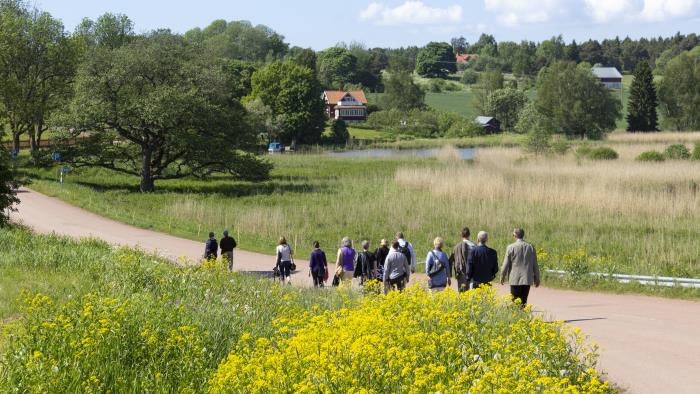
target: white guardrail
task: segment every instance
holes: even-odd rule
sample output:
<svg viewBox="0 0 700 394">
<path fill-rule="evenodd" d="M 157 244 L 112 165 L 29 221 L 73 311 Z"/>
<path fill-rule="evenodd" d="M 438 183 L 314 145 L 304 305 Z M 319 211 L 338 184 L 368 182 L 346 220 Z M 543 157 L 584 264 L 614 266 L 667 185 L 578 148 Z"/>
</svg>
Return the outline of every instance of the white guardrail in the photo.
<svg viewBox="0 0 700 394">
<path fill-rule="evenodd" d="M 612 274 L 592 272 L 588 275 L 603 277 L 606 277 L 614 279 L 621 283 L 632 283 L 634 282 L 646 285 L 668 286 L 667 287 L 679 286 L 687 288 L 700 288 L 700 279 L 667 277 L 649 276 L 618 274 Z M 562 275 L 562 276 L 570 274 L 569 272 L 562 270 L 546 270 L 547 273 Z"/>
</svg>

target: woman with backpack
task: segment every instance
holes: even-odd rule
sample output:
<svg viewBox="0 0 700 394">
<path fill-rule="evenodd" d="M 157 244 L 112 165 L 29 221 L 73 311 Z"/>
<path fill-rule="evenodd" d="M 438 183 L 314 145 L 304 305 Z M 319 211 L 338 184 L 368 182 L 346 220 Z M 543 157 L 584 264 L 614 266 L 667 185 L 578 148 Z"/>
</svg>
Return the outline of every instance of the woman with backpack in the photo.
<svg viewBox="0 0 700 394">
<path fill-rule="evenodd" d="M 351 281 L 354 275 L 356 252 L 352 247 L 352 240 L 348 237 L 344 237 L 341 242 L 341 248 L 337 251 L 336 266 L 336 276 L 341 280 L 347 280 Z"/>
<path fill-rule="evenodd" d="M 438 237 L 434 239 L 434 249 L 427 254 L 426 261 L 426 272 L 429 278 L 428 281 L 428 286 L 431 292 L 438 292 L 443 291 L 446 287 L 451 285 L 449 259 L 447 255 L 442 250 L 444 243 L 442 238 Z"/>
<path fill-rule="evenodd" d="M 282 282 L 286 282 L 291 285 L 291 276 L 293 252 L 292 248 L 288 244 L 285 237 L 280 237 L 276 250 L 277 260 L 277 267 L 279 267 L 281 279 Z"/>
</svg>

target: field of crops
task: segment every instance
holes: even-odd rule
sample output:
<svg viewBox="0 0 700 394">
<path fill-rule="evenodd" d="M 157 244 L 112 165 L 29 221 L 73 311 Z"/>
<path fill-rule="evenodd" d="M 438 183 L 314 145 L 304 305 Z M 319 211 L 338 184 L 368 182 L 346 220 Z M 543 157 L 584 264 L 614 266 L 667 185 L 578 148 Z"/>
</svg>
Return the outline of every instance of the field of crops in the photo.
<svg viewBox="0 0 700 394">
<path fill-rule="evenodd" d="M 79 242 L 53 236 L 36 236 L 23 229 L 0 229 L 0 364 L 0 392 L 371 392 L 404 391 L 480 392 L 545 391 L 607 392 L 612 390 L 596 376 L 596 346 L 586 344 L 578 333 L 560 324 L 540 321 L 487 290 L 458 296 L 450 291 L 433 297 L 419 288 L 387 296 L 363 295 L 348 289 L 306 290 L 280 286 L 253 276 L 229 273 L 217 263 L 183 269 L 135 250 L 113 249 L 98 241 Z"/>
</svg>

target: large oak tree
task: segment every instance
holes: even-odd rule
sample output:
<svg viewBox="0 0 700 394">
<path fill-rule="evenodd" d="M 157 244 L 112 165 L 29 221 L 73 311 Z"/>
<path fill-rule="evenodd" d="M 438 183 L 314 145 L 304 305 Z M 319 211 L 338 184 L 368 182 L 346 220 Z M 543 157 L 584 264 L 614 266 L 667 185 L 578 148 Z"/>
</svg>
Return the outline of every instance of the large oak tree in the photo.
<svg viewBox="0 0 700 394">
<path fill-rule="evenodd" d="M 190 44 L 181 37 L 166 31 L 157 31 L 144 36 L 136 37 L 132 42 L 114 49 L 99 46 L 93 49 L 79 70 L 71 110 L 65 126 L 71 127 L 73 136 L 81 133 L 88 138 L 79 145 L 67 150 L 67 159 L 79 166 L 97 166 L 141 177 L 140 189 L 144 192 L 153 192 L 157 180 L 180 178 L 188 176 L 205 177 L 214 173 L 228 173 L 242 178 L 259 179 L 268 177 L 270 165 L 251 153 L 255 148 L 255 134 L 249 126 L 244 107 L 232 96 L 233 89 L 222 64 L 195 44 Z"/>
</svg>

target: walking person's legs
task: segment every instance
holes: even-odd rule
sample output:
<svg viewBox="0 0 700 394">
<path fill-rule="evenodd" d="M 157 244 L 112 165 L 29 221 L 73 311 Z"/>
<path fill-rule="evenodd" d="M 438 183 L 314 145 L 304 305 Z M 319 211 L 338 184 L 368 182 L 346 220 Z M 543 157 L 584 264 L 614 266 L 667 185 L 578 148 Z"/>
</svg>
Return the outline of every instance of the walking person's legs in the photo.
<svg viewBox="0 0 700 394">
<path fill-rule="evenodd" d="M 281 275 L 282 279 L 283 283 L 286 279 L 287 283 L 291 284 L 291 261 L 282 261 L 280 265 L 281 265 Z"/>
<path fill-rule="evenodd" d="M 231 273 L 233 270 L 233 251 L 228 251 L 226 252 L 225 253 L 225 258 L 227 259 L 228 263 L 228 269 Z"/>
<path fill-rule="evenodd" d="M 457 278 L 458 290 L 460 292 L 465 292 L 469 290 L 470 286 L 470 284 L 466 275 L 457 275 L 456 278 Z"/>
<path fill-rule="evenodd" d="M 521 303 L 521 307 L 524 308 L 527 303 L 528 296 L 529 294 L 530 286 L 526 285 L 511 285 L 511 293 L 513 300 L 520 299 Z"/>
</svg>

